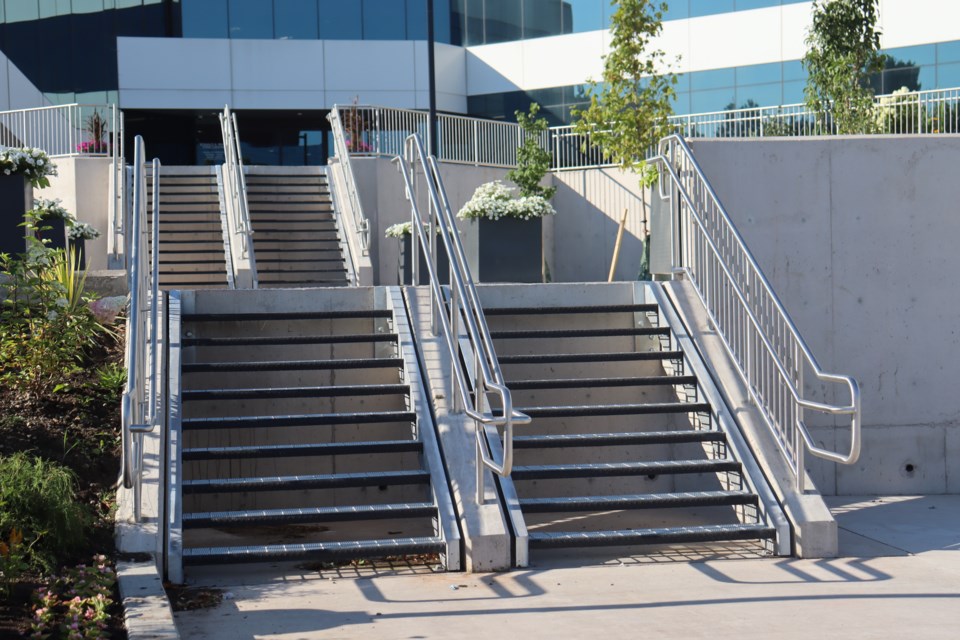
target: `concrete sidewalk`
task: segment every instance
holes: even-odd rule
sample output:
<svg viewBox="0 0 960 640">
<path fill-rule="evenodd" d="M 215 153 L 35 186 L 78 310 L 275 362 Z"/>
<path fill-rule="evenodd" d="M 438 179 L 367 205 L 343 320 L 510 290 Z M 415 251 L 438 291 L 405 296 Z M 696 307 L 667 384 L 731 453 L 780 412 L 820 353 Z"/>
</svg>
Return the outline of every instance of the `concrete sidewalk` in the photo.
<svg viewBox="0 0 960 640">
<path fill-rule="evenodd" d="M 241 567 L 193 572 L 191 583 L 224 588 L 227 597 L 218 608 L 176 614 L 177 623 L 183 638 L 363 638 L 368 639 L 435 638 L 674 638 L 960 638 L 960 496 L 827 499 L 841 527 L 841 558 L 826 560 L 768 558 L 749 552 L 705 554 L 692 548 L 617 558 L 595 553 L 587 558 L 574 551 L 561 556 L 535 556 L 531 568 L 498 574 L 434 573 L 428 566 L 387 569 L 346 568 L 295 575 L 268 567 Z"/>
</svg>

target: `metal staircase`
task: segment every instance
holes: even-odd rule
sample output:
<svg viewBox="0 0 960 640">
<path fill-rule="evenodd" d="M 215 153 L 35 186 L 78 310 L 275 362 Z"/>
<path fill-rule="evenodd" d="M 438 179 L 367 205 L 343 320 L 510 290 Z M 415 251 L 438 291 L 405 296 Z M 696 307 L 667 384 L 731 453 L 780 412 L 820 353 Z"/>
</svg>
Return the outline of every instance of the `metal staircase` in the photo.
<svg viewBox="0 0 960 640">
<path fill-rule="evenodd" d="M 345 286 L 349 284 L 344 260 L 343 247 L 334 216 L 326 172 L 320 167 L 294 167 L 277 170 L 265 167 L 248 167 L 246 175 L 246 192 L 257 265 L 257 275 L 260 288 L 288 288 Z"/>
<path fill-rule="evenodd" d="M 162 289 L 186 288 L 193 289 L 216 288 L 233 288 L 232 271 L 227 268 L 229 249 L 224 240 L 219 183 L 216 169 L 204 167 L 173 167 L 161 167 L 159 175 L 159 282 Z M 152 176 L 148 175 L 146 180 L 148 201 L 148 226 L 153 224 L 153 200 L 154 186 Z"/>
<path fill-rule="evenodd" d="M 447 486 L 399 292 L 385 288 L 353 290 L 182 292 L 181 334 L 182 412 L 173 423 L 174 467 L 182 469 L 171 502 L 180 506 L 175 518 L 182 527 L 182 563 L 188 565 L 287 560 L 335 561 L 415 554 L 440 554 L 447 569 L 459 569 L 460 543 Z M 180 527 L 175 525 L 170 535 L 178 540 Z M 391 293 L 401 302 L 398 315 Z M 176 559 L 170 575 L 177 576 Z"/>
<path fill-rule="evenodd" d="M 675 319 L 669 318 L 657 285 L 627 284 L 583 289 L 561 285 L 532 285 L 523 296 L 514 288 L 479 286 L 491 334 L 516 409 L 533 419 L 513 440 L 516 462 L 510 478 L 500 478 L 518 537 L 518 564 L 524 564 L 524 531 L 530 549 L 716 542 L 746 540 L 767 542 L 769 550 L 789 553 L 789 527 L 761 477 L 711 383 L 697 367 L 698 356 L 678 339 Z M 503 303 L 504 297 L 527 302 L 521 307 Z M 601 291 L 607 301 L 595 300 Z"/>
</svg>

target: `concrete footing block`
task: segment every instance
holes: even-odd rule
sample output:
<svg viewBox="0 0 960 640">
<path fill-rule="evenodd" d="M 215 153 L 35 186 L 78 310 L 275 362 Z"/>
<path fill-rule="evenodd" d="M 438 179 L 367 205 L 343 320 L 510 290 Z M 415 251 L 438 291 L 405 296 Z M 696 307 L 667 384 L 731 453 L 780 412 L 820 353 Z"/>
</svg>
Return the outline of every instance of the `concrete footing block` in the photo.
<svg viewBox="0 0 960 640">
<path fill-rule="evenodd" d="M 154 560 L 143 562 L 119 562 L 117 566 L 118 581 L 124 612 L 127 635 L 130 640 L 179 640 L 180 636 L 174 621 L 172 609 Z"/>
</svg>

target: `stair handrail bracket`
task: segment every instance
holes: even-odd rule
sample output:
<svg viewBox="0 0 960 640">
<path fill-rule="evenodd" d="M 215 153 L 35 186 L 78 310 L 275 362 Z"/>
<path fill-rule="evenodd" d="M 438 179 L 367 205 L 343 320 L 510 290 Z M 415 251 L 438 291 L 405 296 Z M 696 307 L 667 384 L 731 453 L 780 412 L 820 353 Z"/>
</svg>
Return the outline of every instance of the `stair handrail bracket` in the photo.
<svg viewBox="0 0 960 640">
<path fill-rule="evenodd" d="M 649 160 L 658 167 L 660 197 L 671 204 L 672 243 L 671 256 L 674 274 L 683 276 L 691 282 L 762 415 L 794 472 L 798 491 L 805 491 L 805 453 L 841 464 L 853 464 L 858 460 L 861 448 L 861 396 L 858 382 L 853 377 L 823 371 L 710 184 L 682 135 L 674 134 L 660 140 L 657 156 Z M 850 448 L 846 454 L 818 447 L 804 420 L 804 410 L 835 416 L 850 416 Z M 809 370 L 818 382 L 846 386 L 850 400 L 848 404 L 832 404 L 804 398 L 804 376 Z"/>
<path fill-rule="evenodd" d="M 364 213 L 358 191 L 351 158 L 351 144 L 355 144 L 353 140 L 348 144 L 345 134 L 343 119 L 341 115 L 342 106 L 334 105 L 327 117 L 330 123 L 334 144 L 334 153 L 341 168 L 345 184 L 346 198 L 340 198 L 341 207 L 345 205 L 349 208 L 354 227 L 359 238 L 361 252 L 363 256 L 369 255 L 370 239 L 370 224 Z"/>
<path fill-rule="evenodd" d="M 240 144 L 236 114 L 226 105 L 219 115 L 224 149 L 224 172 L 227 194 L 227 220 L 230 231 L 231 247 L 236 243 L 240 246 L 230 251 L 240 263 L 232 265 L 236 279 L 239 271 L 249 271 L 251 281 L 250 288 L 258 288 L 256 264 L 252 240 L 253 231 L 250 219 L 245 171 Z"/>
<path fill-rule="evenodd" d="M 147 198 L 145 150 L 142 137 L 135 138 L 133 189 L 130 216 L 132 225 L 128 281 L 130 300 L 126 327 L 125 364 L 128 372 L 126 385 L 121 401 L 122 433 L 122 483 L 124 488 L 133 490 L 133 521 L 141 520 L 141 488 L 143 469 L 143 437 L 164 422 L 163 410 L 164 404 L 162 378 L 165 367 L 165 355 L 159 279 L 159 160 L 154 159 L 150 166 L 152 181 L 152 225 L 147 225 Z"/>
<path fill-rule="evenodd" d="M 397 156 L 394 160 L 404 180 L 406 196 L 411 205 L 411 223 L 415 237 L 411 243 L 413 283 L 419 280 L 419 251 L 423 249 L 429 280 L 433 334 L 442 334 L 447 348 L 456 388 L 453 392 L 453 410 L 462 412 L 474 421 L 477 458 L 477 501 L 480 505 L 484 499 L 484 467 L 503 477 L 510 476 L 513 466 L 513 425 L 530 423 L 530 416 L 514 410 L 511 393 L 505 383 L 455 223 L 441 179 L 435 157 L 427 156 L 418 133 L 406 137 L 404 157 Z M 449 257 L 449 296 L 440 282 L 437 265 L 437 240 L 439 236 Z M 503 451 L 501 460 L 495 459 L 486 440 L 485 426 L 494 426 L 502 432 Z M 421 177 L 426 188 L 429 222 L 425 223 L 418 204 L 417 177 Z M 498 414 L 489 408 L 488 399 L 490 395 L 498 396 L 501 409 Z M 466 363 L 470 378 L 468 382 L 461 362 Z M 461 329 L 465 329 L 466 347 L 461 339 Z"/>
</svg>

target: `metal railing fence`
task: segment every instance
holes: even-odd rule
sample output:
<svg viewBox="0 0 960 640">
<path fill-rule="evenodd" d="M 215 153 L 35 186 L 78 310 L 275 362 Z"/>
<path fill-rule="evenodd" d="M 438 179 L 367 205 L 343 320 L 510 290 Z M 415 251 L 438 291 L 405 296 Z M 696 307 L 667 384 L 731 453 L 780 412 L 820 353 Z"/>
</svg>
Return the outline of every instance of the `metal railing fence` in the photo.
<svg viewBox="0 0 960 640">
<path fill-rule="evenodd" d="M 360 239 L 361 251 L 363 255 L 369 255 L 370 239 L 370 224 L 363 211 L 350 158 L 352 154 L 364 152 L 360 150 L 367 148 L 368 143 L 361 141 L 356 109 L 349 116 L 342 113 L 343 109 L 335 105 L 328 116 L 331 126 L 334 143 L 334 153 L 340 164 L 346 192 L 346 198 L 341 197 L 338 203 L 342 208 L 346 204 Z M 362 117 L 374 115 L 366 111 L 361 111 Z"/>
<path fill-rule="evenodd" d="M 484 467 L 503 477 L 511 475 L 513 463 L 513 425 L 530 423 L 530 417 L 514 410 L 511 393 L 505 383 L 471 274 L 435 158 L 427 156 L 419 135 L 413 134 L 407 138 L 405 153 L 395 159 L 404 181 L 406 196 L 411 204 L 413 282 L 419 282 L 419 252 L 424 250 L 429 281 L 433 335 L 442 334 L 448 353 L 456 387 L 454 391 L 454 411 L 462 411 L 475 422 L 476 444 L 477 502 L 482 503 L 484 491 Z M 449 257 L 449 301 L 437 272 L 437 245 L 439 237 Z M 503 452 L 501 460 L 496 460 L 487 443 L 484 427 L 490 425 L 502 428 Z M 427 209 L 426 223 L 418 203 L 418 186 L 422 182 L 426 189 Z M 488 398 L 492 395 L 499 400 L 500 414 L 489 409 Z M 465 348 L 461 335 L 463 330 L 469 348 Z"/>
<path fill-rule="evenodd" d="M 240 249 L 240 258 L 249 261 L 252 280 L 252 288 L 256 289 L 258 285 L 255 259 L 251 237 L 253 233 L 249 213 L 246 181 L 237 124 L 236 114 L 231 111 L 229 106 L 225 106 L 223 112 L 219 115 L 225 158 L 224 174 L 229 205 L 226 207 L 229 218 L 228 224 L 232 232 L 231 251 L 235 251 L 234 246 Z"/>
<path fill-rule="evenodd" d="M 152 225 L 148 225 L 147 169 L 143 139 L 137 135 L 135 142 L 131 211 L 129 216 L 131 223 L 128 281 L 130 297 L 126 328 L 125 363 L 127 371 L 127 380 L 121 403 L 122 429 L 122 485 L 134 492 L 133 516 L 136 521 L 141 520 L 141 489 L 143 465 L 143 434 L 153 431 L 157 425 L 163 423 L 164 399 L 162 378 L 165 367 L 165 355 L 159 284 L 158 254 L 159 238 L 159 160 L 154 159 L 151 164 L 152 190 Z"/>
<path fill-rule="evenodd" d="M 0 112 L 0 147 L 33 147 L 43 149 L 50 157 L 62 157 L 80 155 L 110 157 L 120 141 L 119 112 L 116 104 L 68 104 Z"/>
<path fill-rule="evenodd" d="M 746 383 L 751 395 L 795 473 L 798 490 L 804 491 L 805 475 L 804 458 L 806 453 L 843 464 L 851 464 L 858 459 L 861 445 L 861 407 L 859 386 L 853 378 L 823 371 L 708 182 L 685 140 L 678 134 L 661 140 L 658 156 L 652 160 L 660 172 L 661 197 L 670 203 L 673 232 L 672 261 L 675 271 L 684 275 L 691 282 Z M 843 454 L 821 448 L 814 441 L 805 422 L 805 411 L 850 417 L 850 451 Z M 850 404 L 832 404 L 806 399 L 804 385 L 811 377 L 826 387 L 837 385 L 845 387 L 850 396 Z"/>
</svg>

